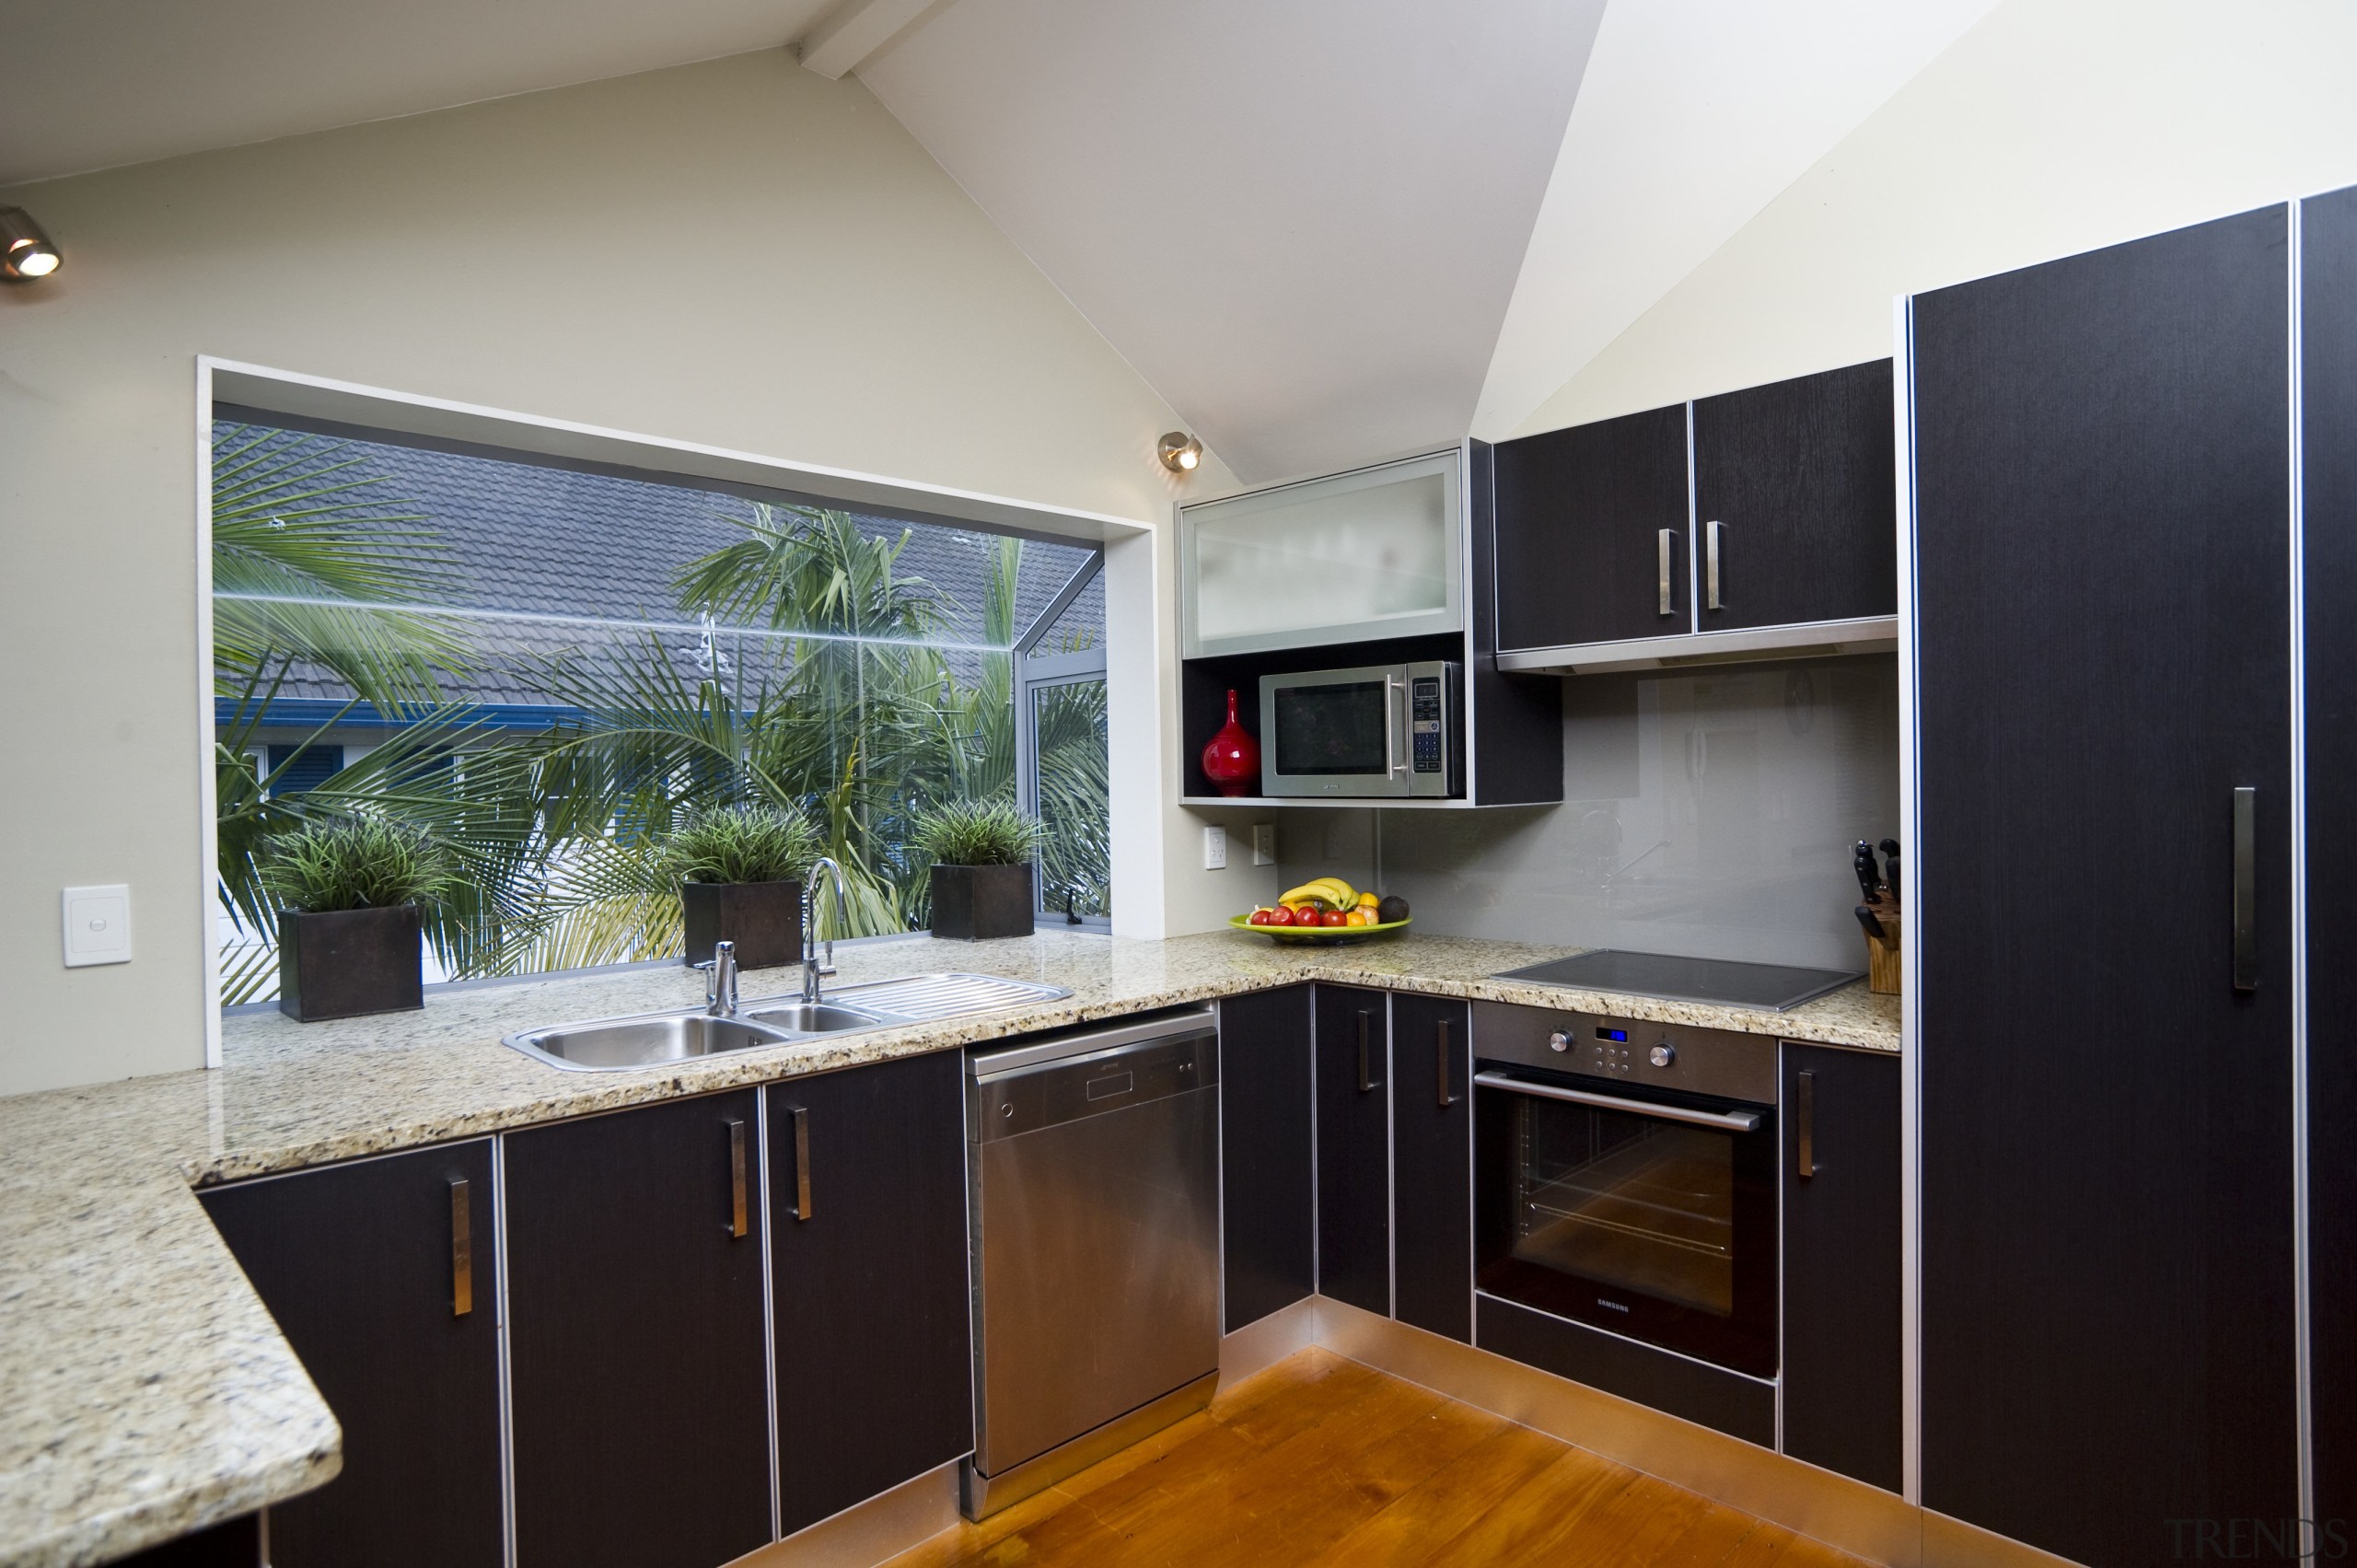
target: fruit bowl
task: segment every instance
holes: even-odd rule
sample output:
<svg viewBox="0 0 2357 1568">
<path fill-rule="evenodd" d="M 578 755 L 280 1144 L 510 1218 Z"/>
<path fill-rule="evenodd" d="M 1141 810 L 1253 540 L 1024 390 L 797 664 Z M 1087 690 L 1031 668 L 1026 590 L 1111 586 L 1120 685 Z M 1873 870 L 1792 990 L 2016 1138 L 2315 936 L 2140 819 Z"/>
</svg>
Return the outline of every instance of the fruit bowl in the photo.
<svg viewBox="0 0 2357 1568">
<path fill-rule="evenodd" d="M 1403 930 L 1412 923 L 1412 916 L 1395 922 L 1355 926 L 1309 927 L 1252 925 L 1247 914 L 1230 918 L 1231 927 L 1249 933 L 1265 935 L 1280 943 L 1330 945 L 1361 941 L 1379 935 Z"/>
</svg>

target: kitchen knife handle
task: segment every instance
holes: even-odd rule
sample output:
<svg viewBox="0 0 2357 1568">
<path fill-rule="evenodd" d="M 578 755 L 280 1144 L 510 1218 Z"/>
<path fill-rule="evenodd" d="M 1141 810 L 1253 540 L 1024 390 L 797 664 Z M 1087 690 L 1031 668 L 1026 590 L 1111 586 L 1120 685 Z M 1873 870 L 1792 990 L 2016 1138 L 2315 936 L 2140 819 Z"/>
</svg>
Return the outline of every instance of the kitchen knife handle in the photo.
<svg viewBox="0 0 2357 1568">
<path fill-rule="evenodd" d="M 470 1181 L 462 1179 L 449 1181 L 453 1317 L 463 1317 L 471 1314 L 473 1291 Z"/>
<path fill-rule="evenodd" d="M 1370 1092 L 1376 1086 L 1371 1077 L 1371 1014 L 1363 1009 L 1357 1015 L 1357 1053 L 1358 1088 L 1361 1093 Z"/>
<path fill-rule="evenodd" d="M 1454 1106 L 1458 1099 L 1450 1087 L 1452 1058 L 1449 1020 L 1444 1018 L 1436 1021 L 1436 1105 L 1443 1109 Z"/>
<path fill-rule="evenodd" d="M 1723 524 L 1714 519 L 1706 525 L 1706 606 L 1713 610 L 1724 608 L 1721 596 L 1721 541 Z"/>
<path fill-rule="evenodd" d="M 2238 993 L 2255 993 L 2258 980 L 2256 947 L 2256 787 L 2237 785 L 2233 792 L 2234 874 L 2233 878 L 2233 988 Z"/>
<path fill-rule="evenodd" d="M 1796 1107 L 1795 1119 L 1796 1176 L 1803 1179 L 1812 1179 L 1816 1170 L 1814 1153 L 1814 1108 L 1816 1074 L 1808 1071 L 1796 1073 L 1795 1092 Z"/>
<path fill-rule="evenodd" d="M 1658 612 L 1663 618 L 1675 615 L 1672 599 L 1672 568 L 1673 529 L 1660 529 L 1657 538 L 1657 572 Z"/>
<path fill-rule="evenodd" d="M 731 1217 L 729 1231 L 732 1237 L 744 1237 L 749 1232 L 749 1209 L 745 1122 L 740 1119 L 726 1121 L 728 1137 L 731 1182 Z"/>
</svg>

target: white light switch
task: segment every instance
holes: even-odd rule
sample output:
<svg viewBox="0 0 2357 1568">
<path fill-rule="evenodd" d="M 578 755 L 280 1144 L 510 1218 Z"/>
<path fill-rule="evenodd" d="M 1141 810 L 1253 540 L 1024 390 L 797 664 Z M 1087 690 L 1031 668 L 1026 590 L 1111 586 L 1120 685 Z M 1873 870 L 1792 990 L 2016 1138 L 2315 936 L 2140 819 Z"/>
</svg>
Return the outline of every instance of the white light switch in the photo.
<svg viewBox="0 0 2357 1568">
<path fill-rule="evenodd" d="M 128 962 L 133 957 L 129 888 L 126 884 L 64 888 L 62 898 L 64 963 L 70 967 Z"/>
<path fill-rule="evenodd" d="M 1276 827 L 1274 823 L 1259 823 L 1252 827 L 1253 854 L 1252 864 L 1257 866 L 1275 865 L 1277 861 L 1276 849 Z"/>
<path fill-rule="evenodd" d="M 1203 831 L 1202 856 L 1203 868 L 1207 870 L 1222 870 L 1226 866 L 1226 830 L 1222 827 L 1204 827 Z"/>
</svg>

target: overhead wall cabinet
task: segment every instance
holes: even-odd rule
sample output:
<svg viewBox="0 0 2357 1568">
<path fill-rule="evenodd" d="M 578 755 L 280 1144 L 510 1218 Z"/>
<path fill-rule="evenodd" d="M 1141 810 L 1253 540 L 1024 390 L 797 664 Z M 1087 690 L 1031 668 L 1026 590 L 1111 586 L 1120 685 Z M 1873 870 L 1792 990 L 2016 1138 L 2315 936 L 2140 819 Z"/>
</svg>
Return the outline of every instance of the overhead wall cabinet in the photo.
<svg viewBox="0 0 2357 1568">
<path fill-rule="evenodd" d="M 1503 443 L 1494 449 L 1498 667 L 1508 671 L 1585 671 L 1880 650 L 1896 644 L 1897 599 L 1892 364 L 1881 360 Z"/>
<path fill-rule="evenodd" d="M 1445 797 L 1243 796 L 1249 805 L 1356 805 L 1422 809 L 1555 803 L 1562 797 L 1562 712 L 1559 682 L 1504 677 L 1498 665 L 1494 607 L 1490 446 L 1472 440 L 1420 456 L 1178 508 L 1181 641 L 1181 798 L 1189 804 L 1231 804 L 1202 772 L 1200 750 L 1225 722 L 1227 692 L 1237 691 L 1239 718 L 1269 758 L 1271 737 L 1260 733 L 1261 677 L 1433 663 L 1456 667 L 1457 683 L 1446 698 L 1453 733 L 1441 738 L 1456 778 Z M 1406 758 L 1411 714 L 1395 713 L 1400 756 Z"/>
<path fill-rule="evenodd" d="M 1910 303 L 1917 814 L 1910 970 L 1921 1019 L 1921 1498 L 1925 1506 L 2099 1568 L 2187 1556 L 2183 1521 L 2288 1522 L 2303 1514 L 2294 1179 L 2294 695 L 2292 265 L 2295 207 L 2276 206 L 1915 297 Z M 2309 735 L 2345 751 L 2347 728 L 2316 724 L 2357 695 L 2357 662 L 2347 645 L 2348 543 L 2325 538 L 2311 514 L 2309 539 L 2332 584 L 2309 632 L 2333 653 L 2311 668 Z M 2347 920 L 2336 897 L 2314 993 L 2346 1091 Z M 2349 1375 L 2346 1298 L 2318 1295 L 2318 1375 Z M 2029 875 L 2023 854 L 2034 844 L 2069 845 L 2070 887 Z M 2351 864 L 2344 811 L 2310 807 L 2341 877 Z M 2345 396 L 2350 361 L 2325 367 L 2319 330 L 2307 367 L 2322 396 Z M 2347 1420 L 2348 1386 L 2314 1388 L 2320 1434 Z M 2347 756 L 2335 751 L 2317 778 L 2320 803 L 2345 789 Z M 2317 1232 L 2351 1235 L 2344 1205 Z M 2347 226 L 2346 198 L 2315 205 Z M 2090 896 L 2119 918 L 2085 919 Z"/>
</svg>

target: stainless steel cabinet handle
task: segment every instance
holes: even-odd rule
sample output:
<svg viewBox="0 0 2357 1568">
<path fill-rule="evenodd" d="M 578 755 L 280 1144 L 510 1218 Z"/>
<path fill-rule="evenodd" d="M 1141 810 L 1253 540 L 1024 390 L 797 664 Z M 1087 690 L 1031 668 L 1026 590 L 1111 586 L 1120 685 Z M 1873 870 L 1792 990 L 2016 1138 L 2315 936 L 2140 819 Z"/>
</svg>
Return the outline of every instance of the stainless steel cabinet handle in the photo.
<svg viewBox="0 0 2357 1568">
<path fill-rule="evenodd" d="M 1358 1088 L 1361 1093 L 1370 1092 L 1376 1086 L 1371 1076 L 1371 1046 L 1370 1042 L 1371 1013 L 1363 1010 L 1358 1013 L 1357 1044 Z"/>
<path fill-rule="evenodd" d="M 1658 614 L 1666 618 L 1675 614 L 1672 598 L 1672 568 L 1673 529 L 1660 529 L 1657 538 L 1657 570 Z"/>
<path fill-rule="evenodd" d="M 813 1214 L 810 1183 L 808 1118 L 807 1108 L 795 1107 L 788 1113 L 792 1124 L 795 1153 L 795 1200 L 794 1215 L 799 1221 L 807 1221 Z"/>
<path fill-rule="evenodd" d="M 2251 993 L 2257 989 L 2258 963 L 2256 949 L 2256 787 L 2239 785 L 2233 790 L 2234 870 L 2233 986 L 2236 993 Z"/>
<path fill-rule="evenodd" d="M 470 1182 L 464 1179 L 449 1181 L 453 1317 L 465 1317 L 472 1311 L 472 1283 Z"/>
<path fill-rule="evenodd" d="M 1439 1108 L 1447 1108 L 1457 1104 L 1457 1098 L 1450 1087 L 1451 1068 L 1450 1022 L 1446 1018 L 1436 1021 L 1436 1103 Z"/>
<path fill-rule="evenodd" d="M 1722 609 L 1721 587 L 1721 540 L 1723 523 L 1713 520 L 1707 523 L 1706 539 L 1706 607 L 1713 610 Z"/>
<path fill-rule="evenodd" d="M 1812 1179 L 1815 1173 L 1814 1146 L 1814 1116 L 1815 1075 L 1813 1072 L 1803 1071 L 1796 1074 L 1795 1094 L 1796 1175 L 1803 1179 Z"/>
<path fill-rule="evenodd" d="M 1761 1117 L 1749 1111 L 1716 1112 L 1631 1099 L 1518 1079 L 1500 1073 L 1478 1073 L 1472 1080 L 1477 1086 L 1658 1119 L 1729 1131 L 1747 1132 L 1758 1131 Z"/>
<path fill-rule="evenodd" d="M 726 1124 L 729 1141 L 732 1200 L 731 1237 L 743 1238 L 748 1233 L 749 1223 L 746 1143 L 746 1128 L 742 1120 L 731 1120 Z"/>
</svg>

